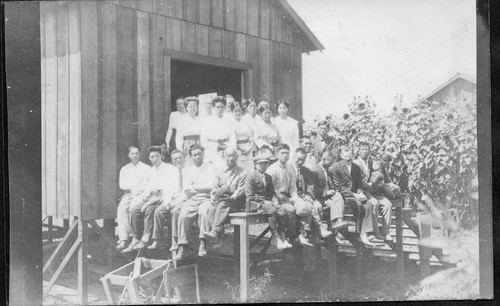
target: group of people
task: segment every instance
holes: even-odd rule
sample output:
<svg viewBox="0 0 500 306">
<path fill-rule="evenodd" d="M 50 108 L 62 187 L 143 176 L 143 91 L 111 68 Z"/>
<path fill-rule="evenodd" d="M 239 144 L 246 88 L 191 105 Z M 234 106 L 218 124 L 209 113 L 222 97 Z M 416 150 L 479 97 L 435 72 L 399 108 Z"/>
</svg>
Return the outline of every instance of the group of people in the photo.
<svg viewBox="0 0 500 306">
<path fill-rule="evenodd" d="M 204 105 L 206 116 L 198 117 L 198 98 L 177 99 L 177 112 L 172 112 L 165 143 L 170 144 L 175 130 L 174 148 L 170 147 L 171 164 L 162 160 L 163 149 L 158 145 L 147 148 L 151 167 L 140 161 L 140 149 L 135 146 L 128 147 L 128 156 L 131 162 L 120 170 L 119 184 L 124 193 L 118 207 L 118 227 L 119 239 L 117 248 L 125 252 L 144 249 L 155 249 L 168 246 L 164 228 L 171 227 L 172 239 L 170 250 L 176 252 L 175 259 L 183 259 L 191 239 L 189 233 L 193 222 L 197 220 L 200 240 L 198 256 L 207 256 L 207 242 L 217 246 L 224 232 L 224 225 L 230 213 L 244 210 L 247 202 L 251 211 L 267 214 L 271 235 L 271 243 L 279 249 L 291 248 L 294 244 L 309 245 L 322 243 L 324 238 L 334 235 L 339 243 L 346 243 L 341 233 L 348 228 L 343 216 L 346 204 L 353 208 L 356 219 L 356 231 L 363 243 L 370 244 L 374 240 L 390 240 L 391 203 L 384 194 L 383 186 L 391 181 L 387 169 L 386 154 L 381 161 L 370 158 L 370 146 L 364 143 L 359 148 L 359 157 L 354 161 L 352 149 L 340 147 L 329 134 L 328 121 L 318 122 L 318 137 L 313 140 L 306 135 L 299 140 L 298 122 L 287 115 L 291 105 L 286 101 L 279 101 L 277 105 L 279 116 L 273 119 L 270 103 L 249 99 L 240 103 L 231 97 L 216 96 L 209 107 Z M 329 206 L 330 216 L 326 225 L 323 221 L 323 209 Z M 382 228 L 378 226 L 379 207 L 382 215 Z"/>
</svg>

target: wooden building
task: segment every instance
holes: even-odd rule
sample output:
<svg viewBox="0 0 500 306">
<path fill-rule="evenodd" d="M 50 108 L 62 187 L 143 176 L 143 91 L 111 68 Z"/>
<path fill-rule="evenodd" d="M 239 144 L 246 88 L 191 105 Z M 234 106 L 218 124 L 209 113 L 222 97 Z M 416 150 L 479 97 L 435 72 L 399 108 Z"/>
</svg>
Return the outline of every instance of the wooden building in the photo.
<svg viewBox="0 0 500 306">
<path fill-rule="evenodd" d="M 442 103 L 445 101 L 452 101 L 456 103 L 461 101 L 476 102 L 477 100 L 477 85 L 475 81 L 469 77 L 461 73 L 457 73 L 457 74 L 444 83 L 434 90 L 420 99 L 419 102 L 427 101 L 432 102 Z"/>
<path fill-rule="evenodd" d="M 323 49 L 322 45 L 285 0 L 154 0 L 124 1 L 44 1 L 40 3 L 41 26 L 42 116 L 42 178 L 43 214 L 64 219 L 77 217 L 81 220 L 114 219 L 119 195 L 118 174 L 120 167 L 127 163 L 126 151 L 128 146 L 138 144 L 143 150 L 153 144 L 163 144 L 174 99 L 182 95 L 196 95 L 205 93 L 232 94 L 236 99 L 253 97 L 258 100 L 276 101 L 283 98 L 291 101 L 290 115 L 297 119 L 302 118 L 301 54 Z M 148 160 L 143 153 L 142 161 Z"/>
</svg>

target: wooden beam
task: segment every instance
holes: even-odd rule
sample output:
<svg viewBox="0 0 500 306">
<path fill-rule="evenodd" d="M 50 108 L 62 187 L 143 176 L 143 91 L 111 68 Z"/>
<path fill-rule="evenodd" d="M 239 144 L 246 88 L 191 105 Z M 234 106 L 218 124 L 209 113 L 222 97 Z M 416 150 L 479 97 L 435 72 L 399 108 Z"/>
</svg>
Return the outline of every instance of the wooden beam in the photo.
<svg viewBox="0 0 500 306">
<path fill-rule="evenodd" d="M 189 54 L 181 52 L 170 50 L 165 50 L 164 55 L 169 57 L 173 59 L 185 61 L 195 63 L 207 65 L 219 66 L 243 70 L 249 69 L 253 68 L 251 64 L 239 61 L 227 59 L 219 59 L 208 56 L 199 55 L 195 54 Z"/>
<path fill-rule="evenodd" d="M 48 293 L 53 286 L 55 282 L 65 267 L 69 260 L 77 249 L 80 247 L 81 241 L 79 238 L 77 238 L 59 266 L 54 274 L 51 278 L 48 285 L 47 286 L 44 290 L 44 295 Z"/>
<path fill-rule="evenodd" d="M 81 243 L 80 247 L 78 251 L 78 299 L 82 304 L 86 304 L 88 301 L 88 265 L 88 261 L 87 257 L 88 253 L 88 237 L 87 233 L 88 229 L 88 225 L 86 221 L 80 220 L 76 222 L 78 222 L 78 239 Z"/>
<path fill-rule="evenodd" d="M 240 243 L 240 302 L 244 303 L 248 302 L 249 294 L 249 238 L 248 225 L 245 221 L 240 227 L 240 235 L 239 239 Z"/>
<path fill-rule="evenodd" d="M 54 251 L 49 259 L 43 268 L 43 273 L 45 274 L 47 270 L 51 265 L 54 260 L 59 254 L 63 247 L 69 240 L 69 238 L 73 233 L 78 223 L 79 222 L 75 221 L 66 233 L 62 240 Z"/>
</svg>

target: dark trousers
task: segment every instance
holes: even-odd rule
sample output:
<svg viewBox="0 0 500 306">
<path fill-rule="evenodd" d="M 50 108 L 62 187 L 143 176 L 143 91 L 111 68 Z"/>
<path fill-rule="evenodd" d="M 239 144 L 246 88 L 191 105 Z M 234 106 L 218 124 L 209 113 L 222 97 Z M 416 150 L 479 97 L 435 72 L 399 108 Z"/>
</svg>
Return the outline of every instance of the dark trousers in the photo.
<svg viewBox="0 0 500 306">
<path fill-rule="evenodd" d="M 215 205 L 210 209 L 213 210 L 209 213 L 213 214 L 213 225 L 212 227 L 215 232 L 222 233 L 223 231 L 224 225 L 230 213 L 234 212 L 243 211 L 245 203 L 244 201 L 238 201 L 230 202 L 225 200 L 221 200 Z"/>
<path fill-rule="evenodd" d="M 162 203 L 160 199 L 158 199 L 147 206 L 143 213 L 140 206 L 135 207 L 130 209 L 130 221 L 132 232 L 132 237 L 134 238 L 143 240 L 145 242 L 149 242 L 150 237 L 154 227 L 154 214 L 157 207 Z"/>
</svg>

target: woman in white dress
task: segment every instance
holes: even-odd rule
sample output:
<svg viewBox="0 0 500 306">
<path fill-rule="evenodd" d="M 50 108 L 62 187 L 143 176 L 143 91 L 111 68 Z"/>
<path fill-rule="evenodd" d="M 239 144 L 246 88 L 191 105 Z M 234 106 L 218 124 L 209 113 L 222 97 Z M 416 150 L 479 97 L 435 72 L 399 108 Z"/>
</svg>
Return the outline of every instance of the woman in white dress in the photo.
<svg viewBox="0 0 500 306">
<path fill-rule="evenodd" d="M 257 122 L 261 120 L 260 116 L 257 115 L 257 104 L 255 100 L 256 99 L 250 98 L 247 100 L 243 100 L 242 102 L 242 106 L 244 110 L 246 110 L 245 114 L 242 116 L 241 120 L 244 122 L 254 130 L 257 123 Z M 255 157 L 258 151 L 257 147 L 254 142 L 252 150 L 252 156 Z"/>
<path fill-rule="evenodd" d="M 236 143 L 233 123 L 234 119 L 224 115 L 226 107 L 226 99 L 222 96 L 218 96 L 213 99 L 212 104 L 215 112 L 203 122 L 201 137 L 201 144 L 205 149 L 204 160 L 217 166 L 224 162 L 223 153 L 224 149 L 229 146 L 236 147 Z"/>
<path fill-rule="evenodd" d="M 183 152 L 185 159 L 187 165 L 192 165 L 193 162 L 189 156 L 188 152 L 191 145 L 196 144 L 200 144 L 200 137 L 202 129 L 201 119 L 197 115 L 198 109 L 198 105 L 199 101 L 197 97 L 187 97 L 184 102 L 188 115 L 182 118 L 182 119 L 178 125 L 178 134 L 180 141 L 180 145 L 177 147 Z"/>
<path fill-rule="evenodd" d="M 176 101 L 176 107 L 177 111 L 171 112 L 169 118 L 169 124 L 166 136 L 165 141 L 167 148 L 171 149 L 172 148 L 176 148 L 181 149 L 182 142 L 182 138 L 179 138 L 178 131 L 178 126 L 181 121 L 187 116 L 187 112 L 184 103 L 185 97 L 179 97 Z M 170 144 L 174 129 L 176 130 L 174 147 L 170 145 Z"/>
<path fill-rule="evenodd" d="M 238 159 L 238 164 L 248 172 L 246 173 L 251 173 L 253 171 L 254 167 L 252 151 L 254 146 L 254 134 L 253 130 L 247 123 L 242 120 L 243 106 L 238 102 L 236 101 L 231 104 L 230 108 L 234 116 L 235 121 L 233 122 L 234 126 L 235 135 L 236 141 L 236 146 L 239 154 Z"/>
<path fill-rule="evenodd" d="M 273 123 L 278 129 L 281 138 L 281 142 L 290 145 L 290 152 L 294 152 L 299 146 L 299 134 L 298 121 L 288 116 L 288 113 L 290 106 L 289 102 L 284 100 L 280 100 L 277 107 L 279 115 L 273 119 Z"/>
<path fill-rule="evenodd" d="M 272 111 L 270 106 L 268 102 L 263 101 L 258 104 L 257 112 L 262 120 L 258 120 L 255 126 L 254 133 L 255 143 L 259 150 L 259 153 L 262 153 L 274 155 L 275 147 L 282 143 L 281 141 L 279 132 L 277 128 L 271 121 L 272 115 Z"/>
</svg>

